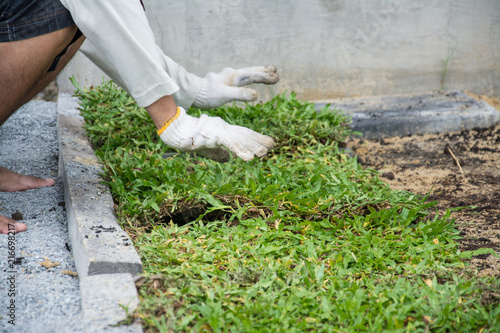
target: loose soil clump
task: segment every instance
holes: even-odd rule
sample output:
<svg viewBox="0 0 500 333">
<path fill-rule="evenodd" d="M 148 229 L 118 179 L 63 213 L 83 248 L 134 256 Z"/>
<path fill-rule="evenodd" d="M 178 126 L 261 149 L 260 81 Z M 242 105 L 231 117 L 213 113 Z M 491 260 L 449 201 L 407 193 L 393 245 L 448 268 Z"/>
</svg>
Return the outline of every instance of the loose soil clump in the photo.
<svg viewBox="0 0 500 333">
<path fill-rule="evenodd" d="M 456 219 L 456 225 L 462 238 L 459 242 L 461 251 L 468 251 L 480 248 L 490 248 L 500 255 L 500 124 L 490 128 L 451 133 L 388 138 L 376 140 L 369 140 L 358 138 L 351 138 L 347 146 L 356 154 L 360 163 L 367 167 L 381 171 L 381 176 L 393 189 L 404 190 L 423 195 L 429 194 L 429 200 L 438 202 L 438 209 L 467 207 L 452 213 L 452 218 Z M 472 257 L 471 263 L 478 271 L 480 276 L 500 276 L 500 260 L 489 254 Z M 473 96 L 483 99 L 500 111 L 500 100 L 494 98 Z"/>
</svg>

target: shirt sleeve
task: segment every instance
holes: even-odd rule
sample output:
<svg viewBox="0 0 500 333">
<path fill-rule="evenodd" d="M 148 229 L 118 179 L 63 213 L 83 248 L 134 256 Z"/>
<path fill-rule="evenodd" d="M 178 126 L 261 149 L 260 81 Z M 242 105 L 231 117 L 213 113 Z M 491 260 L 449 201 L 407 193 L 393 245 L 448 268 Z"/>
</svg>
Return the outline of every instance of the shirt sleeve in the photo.
<svg viewBox="0 0 500 333">
<path fill-rule="evenodd" d="M 75 23 L 85 36 L 87 40 L 83 43 L 81 50 L 85 55 L 135 99 L 139 106 L 145 107 L 150 105 L 162 97 L 168 95 L 173 95 L 177 105 L 187 108 L 192 104 L 200 88 L 202 79 L 195 75 L 188 72 L 166 55 L 156 43 L 140 0 L 61 0 L 62 4 L 69 10 Z"/>
</svg>

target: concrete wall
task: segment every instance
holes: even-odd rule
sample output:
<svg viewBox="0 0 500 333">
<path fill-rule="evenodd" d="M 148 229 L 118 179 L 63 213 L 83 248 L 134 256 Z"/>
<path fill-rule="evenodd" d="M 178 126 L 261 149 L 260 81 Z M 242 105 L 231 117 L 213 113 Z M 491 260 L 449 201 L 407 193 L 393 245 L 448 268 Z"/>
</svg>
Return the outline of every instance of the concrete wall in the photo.
<svg viewBox="0 0 500 333">
<path fill-rule="evenodd" d="M 263 100 L 285 90 L 295 90 L 301 99 L 322 99 L 352 96 L 419 92 L 440 89 L 446 58 L 454 50 L 447 64 L 444 89 L 465 89 L 477 93 L 500 97 L 500 0 L 304 0 L 144 0 L 148 17 L 158 42 L 165 52 L 189 71 L 202 76 L 209 71 L 218 71 L 227 66 L 236 68 L 264 64 L 276 64 L 282 80 L 275 86 L 259 88 Z M 64 88 L 69 88 L 67 77 L 74 74 L 85 85 L 101 83 L 102 77 L 80 56 L 68 66 L 59 82 Z"/>
</svg>

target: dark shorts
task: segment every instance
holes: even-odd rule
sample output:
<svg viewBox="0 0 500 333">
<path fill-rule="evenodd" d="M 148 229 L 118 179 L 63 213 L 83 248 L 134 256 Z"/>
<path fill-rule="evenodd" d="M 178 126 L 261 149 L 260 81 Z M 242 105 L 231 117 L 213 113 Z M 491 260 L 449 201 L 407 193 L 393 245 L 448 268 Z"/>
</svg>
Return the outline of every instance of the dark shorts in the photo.
<svg viewBox="0 0 500 333">
<path fill-rule="evenodd" d="M 8 42 L 17 41 L 34 37 L 49 33 L 74 25 L 74 22 L 68 10 L 63 6 L 59 0 L 0 0 L 0 42 Z"/>
</svg>

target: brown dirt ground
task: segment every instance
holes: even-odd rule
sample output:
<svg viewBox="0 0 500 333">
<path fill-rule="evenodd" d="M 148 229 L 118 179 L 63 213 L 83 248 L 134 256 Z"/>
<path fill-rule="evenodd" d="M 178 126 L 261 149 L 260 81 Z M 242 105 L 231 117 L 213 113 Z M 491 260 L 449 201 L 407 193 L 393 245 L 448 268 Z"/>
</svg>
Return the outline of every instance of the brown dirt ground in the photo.
<svg viewBox="0 0 500 333">
<path fill-rule="evenodd" d="M 438 208 L 445 210 L 452 207 L 472 207 L 451 213 L 456 221 L 456 225 L 462 237 L 459 241 L 461 250 L 466 251 L 485 247 L 494 249 L 500 255 L 500 123 L 492 128 L 441 134 L 419 135 L 371 140 L 355 138 L 349 140 L 348 147 L 358 156 L 358 160 L 365 166 L 382 172 L 382 177 L 392 188 L 425 195 L 430 192 L 429 200 L 438 202 Z M 472 257 L 471 263 L 481 276 L 500 276 L 500 260 L 489 254 Z M 500 111 L 500 99 L 478 96 L 468 93 L 473 97 L 484 100 Z"/>
</svg>

